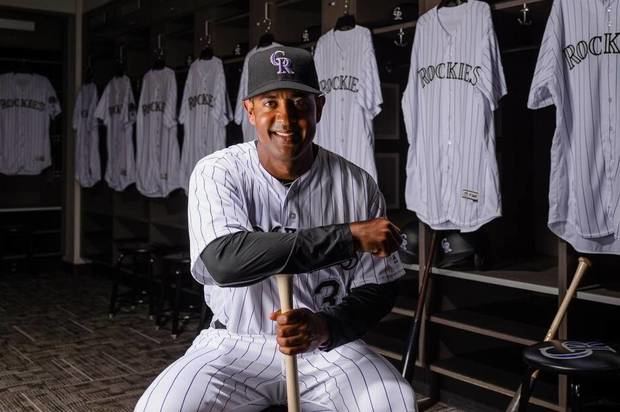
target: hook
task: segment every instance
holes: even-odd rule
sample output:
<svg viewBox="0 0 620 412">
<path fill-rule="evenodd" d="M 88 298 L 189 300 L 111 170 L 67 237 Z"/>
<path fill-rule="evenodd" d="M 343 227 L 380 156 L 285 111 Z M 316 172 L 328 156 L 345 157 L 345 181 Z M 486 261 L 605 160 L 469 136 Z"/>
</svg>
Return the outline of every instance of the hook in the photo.
<svg viewBox="0 0 620 412">
<path fill-rule="evenodd" d="M 119 48 L 119 62 L 122 63 L 123 63 L 124 59 L 124 51 L 125 45 L 120 45 Z"/>
<path fill-rule="evenodd" d="M 394 40 L 394 44 L 399 47 L 405 47 L 407 44 L 408 43 L 404 41 L 405 32 L 403 26 L 401 26 L 398 33 L 397 32 L 398 40 Z"/>
<path fill-rule="evenodd" d="M 205 20 L 204 25 L 204 40 L 207 46 L 210 46 L 211 44 L 211 37 L 209 33 L 209 21 L 207 20 Z"/>
<path fill-rule="evenodd" d="M 526 26 L 532 25 L 532 21 L 528 19 L 528 12 L 530 11 L 527 4 L 527 1 L 524 1 L 523 6 L 523 8 L 519 11 L 522 13 L 523 17 L 517 19 L 520 24 Z"/>
<path fill-rule="evenodd" d="M 265 33 L 270 32 L 271 26 L 272 21 L 269 15 L 269 7 L 271 3 L 272 2 L 266 1 L 264 4 L 264 17 L 262 21 L 256 23 L 257 28 L 258 27 L 262 25 L 265 25 Z"/>
</svg>

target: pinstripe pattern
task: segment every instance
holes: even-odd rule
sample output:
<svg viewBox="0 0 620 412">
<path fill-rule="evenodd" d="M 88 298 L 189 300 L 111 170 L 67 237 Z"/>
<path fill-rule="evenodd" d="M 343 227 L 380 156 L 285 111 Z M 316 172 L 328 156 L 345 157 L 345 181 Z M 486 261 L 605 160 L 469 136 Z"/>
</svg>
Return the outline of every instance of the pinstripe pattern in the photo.
<svg viewBox="0 0 620 412">
<path fill-rule="evenodd" d="M 91 187 L 101 179 L 101 171 L 99 147 L 99 136 L 97 122 L 95 116 L 95 111 L 98 100 L 97 86 L 93 83 L 89 83 L 82 86 L 77 97 L 74 109 L 73 118 L 73 127 L 76 132 L 75 165 L 75 177 L 82 187 Z"/>
<path fill-rule="evenodd" d="M 186 354 L 162 372 L 153 382 L 142 396 L 135 408 L 135 412 L 165 411 L 169 412 L 202 411 L 260 411 L 270 405 L 286 403 L 286 384 L 283 374 L 281 360 L 274 337 L 270 335 L 236 335 L 224 330 L 206 329 L 198 336 Z M 330 352 L 313 351 L 298 356 L 299 379 L 302 410 L 310 412 L 326 411 L 349 412 L 410 412 L 416 410 L 413 390 L 402 378 L 395 368 L 358 340 L 342 346 Z"/>
<path fill-rule="evenodd" d="M 144 195 L 150 197 L 164 197 L 174 190 L 181 187 L 179 146 L 177 138 L 177 123 L 176 119 L 177 97 L 176 78 L 173 70 L 167 67 L 160 70 L 150 70 L 144 75 L 137 115 L 136 144 L 137 189 Z"/>
<path fill-rule="evenodd" d="M 422 220 L 436 230 L 454 229 L 473 231 L 501 214 L 501 201 L 495 152 L 495 137 L 493 114 L 500 98 L 507 93 L 496 37 L 488 4 L 475 0 L 471 0 L 457 7 L 433 8 L 418 20 L 412 53 L 408 84 L 402 99 L 402 106 L 409 145 L 407 164 L 406 201 L 408 209 L 415 211 Z"/>
<path fill-rule="evenodd" d="M 320 148 L 312 167 L 287 188 L 265 171 L 259 163 L 255 142 L 248 142 L 219 151 L 199 161 L 191 176 L 188 205 L 190 240 L 193 277 L 205 285 L 205 298 L 216 319 L 227 325 L 227 330 L 207 329 L 200 334 L 185 355 L 161 373 L 142 396 L 135 411 L 259 411 L 271 404 L 283 403 L 287 391 L 281 359 L 275 340 L 275 327 L 268 314 L 280 307 L 275 280 L 269 279 L 248 287 L 222 288 L 216 286 L 200 258 L 203 248 L 217 237 L 242 230 L 288 231 L 328 224 L 364 220 L 385 214 L 385 202 L 374 181 L 366 172 L 332 153 Z M 415 411 L 413 390 L 386 360 L 373 352 L 361 341 L 354 341 L 328 352 L 315 351 L 298 356 L 300 391 L 303 411 Z M 379 258 L 367 253 L 358 255 L 354 262 L 295 276 L 293 290 L 294 307 L 306 307 L 316 312 L 333 299 L 336 304 L 352 288 L 367 283 L 383 283 L 398 279 L 404 272 L 396 253 L 388 258 Z M 335 197 L 339 207 L 326 207 L 325 200 Z"/>
<path fill-rule="evenodd" d="M 259 50 L 263 50 L 282 45 L 276 42 L 264 48 L 259 49 L 255 47 L 249 51 L 245 57 L 236 101 L 235 105 L 234 122 L 242 126 L 243 140 L 245 142 L 251 141 L 255 139 L 255 131 L 249 120 L 243 105 L 243 98 L 246 97 L 248 90 L 248 64 L 249 58 Z"/>
<path fill-rule="evenodd" d="M 232 110 L 228 99 L 222 61 L 215 56 L 208 60 L 196 60 L 190 67 L 184 90 L 179 119 L 179 123 L 183 123 L 185 132 L 181 157 L 181 183 L 186 193 L 189 185 L 189 177 L 195 165 L 201 158 L 218 150 L 223 149 L 226 145 L 226 127 L 232 116 Z"/>
<path fill-rule="evenodd" d="M 18 73 L 7 73 L 0 76 L 0 173 L 10 175 L 35 175 L 51 165 L 51 152 L 49 132 L 50 120 L 58 115 L 61 111 L 56 93 L 48 79 L 38 74 Z"/>
<path fill-rule="evenodd" d="M 577 250 L 584 253 L 620 253 L 620 184 L 617 133 L 620 127 L 618 112 L 618 100 L 620 96 L 620 2 L 616 0 L 556 0 L 553 5 L 544 36 L 528 100 L 528 107 L 535 109 L 556 104 L 556 128 L 551 151 L 551 165 L 548 226 L 555 234 L 569 242 Z"/>
<path fill-rule="evenodd" d="M 319 38 L 314 55 L 321 91 L 327 97 L 321 120 L 317 126 L 315 142 L 329 150 L 342 156 L 365 170 L 376 180 L 377 174 L 374 156 L 374 134 L 372 120 L 381 110 L 382 98 L 379 75 L 370 31 L 361 25 L 346 31 L 336 31 L 332 29 Z"/>
<path fill-rule="evenodd" d="M 107 128 L 107 149 L 108 157 L 105 174 L 105 180 L 112 189 L 122 191 L 129 185 L 135 182 L 136 176 L 133 136 L 133 125 L 135 121 L 135 101 L 128 76 L 113 77 L 106 86 L 95 111 L 95 116 L 103 121 Z"/>
</svg>

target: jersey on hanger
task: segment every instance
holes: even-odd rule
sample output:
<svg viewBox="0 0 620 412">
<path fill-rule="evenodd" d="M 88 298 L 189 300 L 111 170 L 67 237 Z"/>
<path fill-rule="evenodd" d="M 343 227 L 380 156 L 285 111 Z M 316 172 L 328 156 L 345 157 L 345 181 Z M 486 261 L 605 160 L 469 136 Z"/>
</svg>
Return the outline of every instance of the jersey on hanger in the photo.
<svg viewBox="0 0 620 412">
<path fill-rule="evenodd" d="M 494 112 L 500 98 L 506 94 L 504 74 L 489 5 L 477 0 L 470 0 L 458 6 L 432 9 L 419 18 L 416 28 L 407 87 L 402 100 L 402 107 L 409 145 L 407 160 L 406 203 L 408 209 L 415 211 L 420 219 L 436 230 L 458 229 L 464 232 L 474 231 L 484 224 L 501 215 L 501 200 L 495 150 Z"/>
<path fill-rule="evenodd" d="M 144 195 L 150 197 L 164 197 L 174 190 L 181 187 L 180 174 L 180 161 L 179 144 L 177 138 L 177 124 L 176 119 L 177 99 L 176 78 L 173 70 L 167 67 L 160 70 L 149 70 L 144 76 L 137 114 L 136 145 L 137 189 Z"/>
<path fill-rule="evenodd" d="M 224 71 L 222 61 L 215 56 L 210 59 L 194 61 L 190 67 L 184 90 L 178 122 L 184 125 L 184 137 L 181 158 L 181 166 L 180 177 L 182 186 L 187 193 L 191 173 L 198 160 L 207 155 L 226 147 L 226 126 L 231 119 L 232 111 L 227 93 Z"/>
<path fill-rule="evenodd" d="M 534 109 L 556 105 L 556 128 L 551 151 L 551 164 L 548 226 L 558 236 L 570 243 L 577 251 L 585 253 L 620 253 L 620 158 L 619 154 L 620 108 L 620 7 L 619 1 L 585 0 L 556 0 L 553 4 L 541 47 L 528 101 L 528 107 Z"/>
<path fill-rule="evenodd" d="M 382 96 L 379 75 L 370 30 L 360 25 L 350 30 L 342 31 L 332 29 L 318 39 L 314 56 L 321 91 L 325 96 L 326 100 L 321 119 L 317 126 L 315 142 L 323 147 L 340 155 L 365 170 L 376 180 L 377 173 L 374 155 L 374 143 L 373 118 L 381 112 Z"/>
<path fill-rule="evenodd" d="M 131 184 L 135 182 L 136 176 L 133 137 L 133 127 L 136 111 L 135 102 L 129 78 L 124 75 L 120 77 L 113 77 L 108 83 L 96 108 L 95 116 L 102 120 L 107 129 L 106 145 L 108 154 L 105 175 L 105 180 L 112 189 L 121 191 Z"/>
<path fill-rule="evenodd" d="M 50 120 L 58 115 L 61 111 L 56 93 L 47 77 L 36 74 L 22 73 L 7 73 L 0 76 L 0 173 L 11 175 L 35 175 L 51 165 L 51 148 L 49 132 Z"/>
</svg>

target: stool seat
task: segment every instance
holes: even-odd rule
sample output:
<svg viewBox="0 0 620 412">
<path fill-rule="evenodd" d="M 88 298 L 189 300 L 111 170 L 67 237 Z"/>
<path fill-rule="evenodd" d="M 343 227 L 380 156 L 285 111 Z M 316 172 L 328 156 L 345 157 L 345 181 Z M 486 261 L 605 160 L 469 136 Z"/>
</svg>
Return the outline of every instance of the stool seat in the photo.
<svg viewBox="0 0 620 412">
<path fill-rule="evenodd" d="M 620 356 L 614 348 L 604 343 L 592 341 L 588 342 L 568 340 L 552 340 L 542 342 L 527 348 L 523 352 L 523 359 L 531 367 L 547 371 L 569 375 L 597 375 L 620 372 Z"/>
</svg>

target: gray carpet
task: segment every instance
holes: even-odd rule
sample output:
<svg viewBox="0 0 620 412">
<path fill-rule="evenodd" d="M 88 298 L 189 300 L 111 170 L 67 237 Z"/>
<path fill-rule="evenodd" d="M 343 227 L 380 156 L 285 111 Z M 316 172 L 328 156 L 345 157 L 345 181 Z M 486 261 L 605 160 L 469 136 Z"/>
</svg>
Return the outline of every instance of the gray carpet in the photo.
<svg viewBox="0 0 620 412">
<path fill-rule="evenodd" d="M 48 274 L 35 275 L 16 273 L 0 274 L 0 412 L 32 411 L 37 412 L 57 411 L 61 412 L 78 411 L 111 412 L 130 411 L 146 387 L 161 370 L 184 352 L 191 342 L 196 332 L 197 321 L 190 321 L 177 339 L 172 339 L 168 327 L 157 330 L 148 318 L 145 306 L 140 305 L 133 311 L 123 311 L 113 320 L 108 319 L 107 308 L 111 282 L 104 276 L 66 274 L 59 270 Z M 457 412 L 460 410 L 441 404 L 437 404 L 428 411 L 439 412 Z"/>
</svg>

